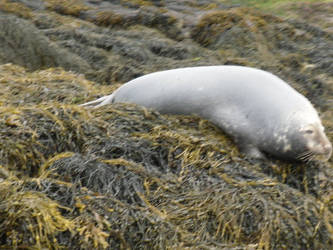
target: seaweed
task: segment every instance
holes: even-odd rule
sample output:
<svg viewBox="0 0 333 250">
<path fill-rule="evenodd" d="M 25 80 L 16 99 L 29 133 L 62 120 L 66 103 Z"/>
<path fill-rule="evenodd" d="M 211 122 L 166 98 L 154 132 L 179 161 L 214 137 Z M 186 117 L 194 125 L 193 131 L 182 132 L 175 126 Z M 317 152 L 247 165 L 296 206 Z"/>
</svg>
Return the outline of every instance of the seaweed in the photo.
<svg viewBox="0 0 333 250">
<path fill-rule="evenodd" d="M 25 18 L 26 19 L 30 19 L 33 17 L 33 13 L 31 9 L 23 4 L 17 2 L 13 2 L 6 0 L 1 0 L 0 3 L 0 11 L 11 13 L 19 17 Z"/>
<path fill-rule="evenodd" d="M 90 9 L 87 5 L 82 2 L 84 1 L 78 0 L 46 0 L 46 7 L 51 10 L 53 10 L 61 14 L 70 15 L 78 17 L 84 11 L 86 11 Z"/>
<path fill-rule="evenodd" d="M 53 208 L 47 207 L 57 229 L 46 229 L 49 233 L 29 231 L 26 227 L 12 228 L 18 218 L 6 215 L 5 219 L 11 218 L 7 230 L 12 230 L 10 236 L 2 236 L 2 246 L 14 246 L 21 247 L 27 244 L 34 244 L 39 247 L 65 247 L 129 248 L 133 247 L 158 249 L 179 246 L 189 247 L 254 246 L 260 248 L 281 248 L 295 244 L 305 248 L 321 248 L 332 243 L 330 228 L 333 218 L 328 205 L 332 199 L 312 188 L 315 182 L 305 182 L 305 177 L 288 179 L 305 171 L 316 181 L 323 173 L 324 165 L 318 165 L 297 167 L 275 162 L 271 164 L 243 160 L 230 140 L 211 124 L 196 117 L 180 116 L 164 116 L 134 105 L 116 104 L 99 109 L 87 111 L 82 108 L 59 104 L 52 107 L 8 108 L 7 113 L 14 110 L 20 116 L 4 124 L 2 130 L 10 131 L 25 128 L 38 129 L 35 134 L 26 134 L 22 141 L 36 140 L 24 148 L 44 156 L 36 161 L 36 157 L 23 151 L 16 154 L 25 156 L 25 161 L 17 161 L 15 166 L 9 161 L 1 163 L 5 166 L 4 176 L 6 185 L 17 185 L 17 191 L 10 186 L 14 193 L 21 193 L 19 205 L 23 206 L 30 199 L 41 210 L 46 203 Z M 30 225 L 39 222 L 28 212 L 21 219 Z M 42 137 L 43 128 L 48 131 L 56 130 L 57 137 Z M 18 182 L 17 173 L 27 173 L 26 169 L 30 169 L 30 176 Z M 2 189 L 9 199 L 15 200 L 6 189 Z M 325 197 L 325 201 L 318 200 L 313 195 Z M 58 240 L 52 243 L 46 239 L 53 237 Z M 28 235 L 37 239 L 30 243 Z M 276 177 L 286 176 L 278 182 Z M 327 178 L 326 185 L 333 185 Z M 326 172 L 326 176 L 332 176 L 332 172 Z M 277 170 L 270 173 L 269 168 Z M 20 125 L 24 119 L 25 126 Z M 12 152 L 13 148 L 5 147 Z M 4 159 L 9 157 L 3 153 Z"/>
<path fill-rule="evenodd" d="M 329 61 L 332 36 L 326 31 L 298 20 L 287 20 L 249 8 L 231 8 L 217 1 L 178 1 L 176 8 L 171 1 L 112 1 L 113 8 L 100 8 L 97 3 L 107 4 L 111 1 L 44 1 L 45 5 L 37 9 L 37 2 L 23 1 L 12 2 L 3 0 L 0 5 L 2 30 L 7 32 L 0 52 L 2 61 L 16 64 L 0 64 L 0 248 L 11 249 L 281 249 L 328 249 L 333 243 L 333 177 L 332 162 L 289 163 L 270 158 L 263 160 L 252 160 L 241 154 L 230 138 L 208 121 L 192 116 L 163 115 L 139 106 L 127 104 L 112 104 L 96 109 L 85 109 L 78 104 L 109 94 L 126 81 L 145 73 L 168 68 L 217 64 L 237 64 L 262 68 L 275 73 L 289 82 L 308 97 L 320 111 L 329 139 L 333 141 L 332 84 Z M 7 54 L 13 46 L 15 52 Z"/>
</svg>

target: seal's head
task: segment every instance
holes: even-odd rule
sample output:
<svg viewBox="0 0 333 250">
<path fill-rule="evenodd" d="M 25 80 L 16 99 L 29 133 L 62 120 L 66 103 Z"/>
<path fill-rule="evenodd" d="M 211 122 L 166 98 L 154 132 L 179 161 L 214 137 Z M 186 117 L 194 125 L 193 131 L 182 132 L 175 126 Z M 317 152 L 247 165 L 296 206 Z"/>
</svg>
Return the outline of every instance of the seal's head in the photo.
<svg viewBox="0 0 333 250">
<path fill-rule="evenodd" d="M 297 159 L 304 161 L 310 161 L 316 159 L 327 161 L 331 157 L 332 153 L 332 145 L 328 139 L 324 132 L 324 128 L 321 123 L 316 123 L 308 124 L 304 126 L 300 129 L 301 140 L 304 142 L 300 144 L 305 145 L 303 152 L 297 155 Z"/>
<path fill-rule="evenodd" d="M 284 152 L 292 152 L 295 159 L 307 162 L 309 161 L 316 160 L 327 161 L 331 157 L 332 153 L 332 145 L 325 134 L 323 126 L 315 110 L 309 117 L 309 112 L 305 114 L 304 113 L 293 117 L 292 121 L 289 126 L 287 134 L 288 142 L 284 144 Z"/>
</svg>

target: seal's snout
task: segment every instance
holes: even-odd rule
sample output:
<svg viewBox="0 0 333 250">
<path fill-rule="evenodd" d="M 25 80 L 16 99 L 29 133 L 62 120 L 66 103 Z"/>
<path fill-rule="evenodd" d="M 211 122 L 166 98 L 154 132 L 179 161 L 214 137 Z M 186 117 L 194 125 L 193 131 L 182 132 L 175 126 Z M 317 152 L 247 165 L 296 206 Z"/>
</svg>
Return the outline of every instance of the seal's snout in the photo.
<svg viewBox="0 0 333 250">
<path fill-rule="evenodd" d="M 322 139 L 323 141 L 321 143 L 321 149 L 318 153 L 320 154 L 318 155 L 322 155 L 322 160 L 327 161 L 329 160 L 332 154 L 332 145 L 326 136 Z"/>
<path fill-rule="evenodd" d="M 324 150 L 326 157 L 327 155 L 327 160 L 330 159 L 330 158 L 332 154 L 332 145 L 329 141 L 325 146 L 324 144 Z"/>
</svg>

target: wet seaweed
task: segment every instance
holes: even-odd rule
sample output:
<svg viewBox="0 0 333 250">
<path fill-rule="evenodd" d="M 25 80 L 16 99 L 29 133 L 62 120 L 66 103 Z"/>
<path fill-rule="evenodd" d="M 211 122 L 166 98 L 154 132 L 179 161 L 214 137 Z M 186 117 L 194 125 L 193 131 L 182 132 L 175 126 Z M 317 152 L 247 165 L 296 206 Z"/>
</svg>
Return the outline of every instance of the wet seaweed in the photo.
<svg viewBox="0 0 333 250">
<path fill-rule="evenodd" d="M 185 2 L 184 9 L 169 11 L 169 3 L 162 1 L 114 1 L 115 9 L 103 12 L 90 1 L 89 9 L 86 1 L 49 1 L 45 2 L 46 12 L 40 12 L 38 8 L 21 8 L 24 2 L 1 1 L 0 10 L 32 20 L 39 27 L 33 31 L 46 36 L 60 47 L 84 59 L 94 70 L 76 68 L 76 72 L 68 72 L 60 68 L 38 69 L 34 71 L 12 64 L 0 64 L 0 224 L 0 248 L 15 249 L 199 249 L 328 249 L 333 243 L 333 183 L 332 158 L 328 163 L 314 162 L 306 164 L 287 163 L 275 159 L 259 160 L 248 159 L 240 153 L 231 139 L 209 122 L 194 116 L 176 116 L 166 115 L 134 105 L 124 104 L 113 104 L 97 109 L 86 109 L 76 105 L 110 93 L 120 85 L 113 81 L 124 82 L 134 77 L 159 69 L 186 65 L 235 64 L 259 67 L 279 74 L 308 96 L 322 112 L 322 118 L 328 137 L 333 141 L 332 84 L 329 61 L 331 36 L 327 32 L 303 22 L 286 20 L 248 8 L 222 8 L 216 12 L 219 3 L 210 1 Z M 190 25 L 181 17 L 199 9 L 201 15 Z M 12 23 L 28 24 L 11 16 Z M 308 50 L 314 44 L 319 44 L 316 50 Z M 91 82 L 85 79 L 89 76 L 98 82 Z M 140 22 L 133 22 L 133 12 Z M 184 36 L 191 40 L 179 42 Z M 145 5 L 138 11 L 134 8 Z"/>
<path fill-rule="evenodd" d="M 312 191 L 307 191 L 287 180 L 277 180 L 274 176 L 297 176 L 297 171 L 306 172 L 305 167 L 294 168 L 292 173 L 264 173 L 259 163 L 250 164 L 240 158 L 236 148 L 232 154 L 227 148 L 233 143 L 212 125 L 195 117 L 166 117 L 133 105 L 116 104 L 97 110 L 87 111 L 78 107 L 74 113 L 71 106 L 56 106 L 51 109 L 38 107 L 20 110 L 27 126 L 30 122 L 40 130 L 44 125 L 49 131 L 55 128 L 60 136 L 54 138 L 48 137 L 48 150 L 53 143 L 58 145 L 52 154 L 40 147 L 41 136 L 35 135 L 36 143 L 26 147 L 38 151 L 44 157 L 35 162 L 35 169 L 30 168 L 30 173 L 33 177 L 23 181 L 13 180 L 8 171 L 3 174 L 5 179 L 2 183 L 8 185 L 18 185 L 12 192 L 22 195 L 16 198 L 2 188 L 7 196 L 4 201 L 20 199 L 20 205 L 37 200 L 34 204 L 41 210 L 45 204 L 55 207 L 48 213 L 58 213 L 49 215 L 57 225 L 57 229 L 46 229 L 49 233 L 28 231 L 26 227 L 11 230 L 12 224 L 8 224 L 8 229 L 13 231 L 10 236 L 3 237 L 2 246 L 33 244 L 37 246 L 61 248 L 80 245 L 81 247 L 120 248 L 136 247 L 157 249 L 182 245 L 188 247 L 200 246 L 209 247 L 249 245 L 261 248 L 279 248 L 294 244 L 307 248 L 320 248 L 333 242 L 329 232 L 333 217 L 327 205 L 331 200 L 327 195 L 325 203 L 312 197 Z M 1 163 L 12 173 L 11 169 L 25 173 L 24 167 L 11 166 L 9 161 Z M 312 187 L 315 183 L 304 183 L 304 179 L 294 179 L 293 183 Z M 22 220 L 27 219 L 29 225 L 35 223 L 30 212 L 23 216 Z M 30 242 L 28 234 L 40 240 Z M 6 124 L 9 129 L 13 128 L 14 120 Z M 48 241 L 51 235 L 57 239 L 56 243 Z M 29 166 L 29 161 L 21 161 L 21 166 Z M 5 215 L 16 223 L 19 218 Z M 283 165 L 276 165 L 275 170 L 283 169 Z M 20 127 L 20 119 L 14 128 Z M 64 220 L 67 226 L 61 225 Z M 175 129 L 170 133 L 170 127 Z M 28 120 L 36 116 L 35 120 Z M 36 209 L 29 207 L 29 211 Z"/>
</svg>

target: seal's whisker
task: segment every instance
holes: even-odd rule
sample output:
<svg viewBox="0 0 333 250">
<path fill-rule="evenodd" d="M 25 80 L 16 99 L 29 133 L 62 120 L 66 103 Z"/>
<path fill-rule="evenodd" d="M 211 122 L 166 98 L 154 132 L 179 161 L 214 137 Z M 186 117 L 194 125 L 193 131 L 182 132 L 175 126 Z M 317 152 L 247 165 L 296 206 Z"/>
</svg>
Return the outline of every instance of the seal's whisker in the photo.
<svg viewBox="0 0 333 250">
<path fill-rule="evenodd" d="M 302 153 L 297 156 L 297 158 L 301 158 L 301 159 L 308 156 L 311 152 L 310 151 L 306 151 Z"/>
<path fill-rule="evenodd" d="M 314 159 L 314 153 L 310 151 L 306 151 L 302 153 L 297 156 L 296 158 L 303 161 L 308 162 Z"/>
<path fill-rule="evenodd" d="M 315 159 L 315 155 L 311 155 L 307 160 L 307 164 L 308 163 L 314 160 Z"/>
<path fill-rule="evenodd" d="M 305 163 L 306 162 L 312 161 L 311 160 L 313 157 L 313 155 L 311 154 L 309 155 L 305 158 L 304 159 Z"/>
</svg>

